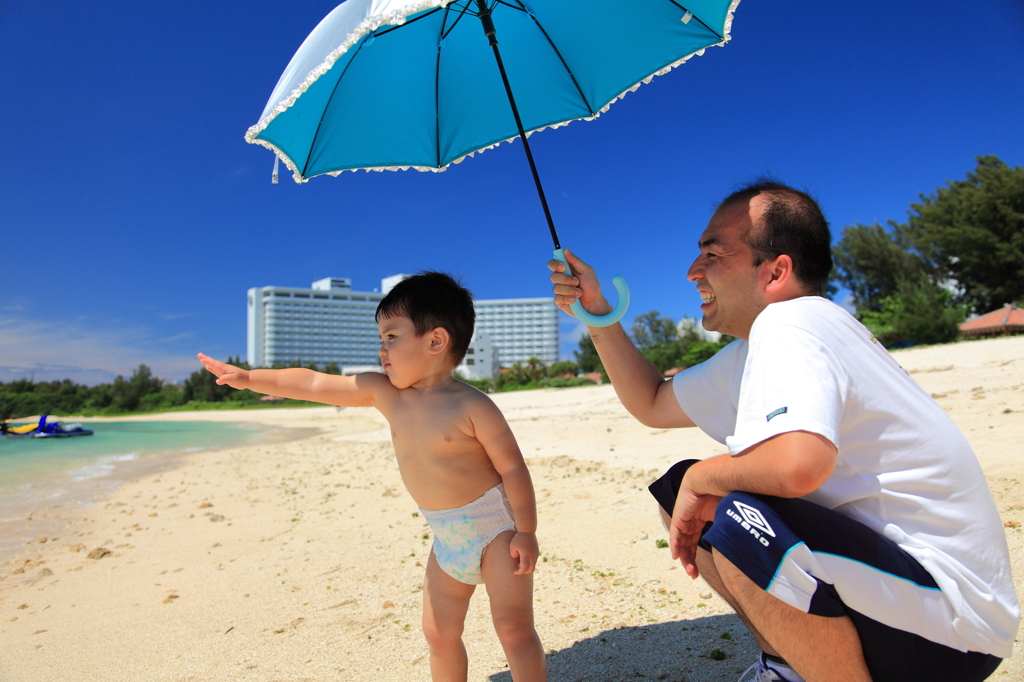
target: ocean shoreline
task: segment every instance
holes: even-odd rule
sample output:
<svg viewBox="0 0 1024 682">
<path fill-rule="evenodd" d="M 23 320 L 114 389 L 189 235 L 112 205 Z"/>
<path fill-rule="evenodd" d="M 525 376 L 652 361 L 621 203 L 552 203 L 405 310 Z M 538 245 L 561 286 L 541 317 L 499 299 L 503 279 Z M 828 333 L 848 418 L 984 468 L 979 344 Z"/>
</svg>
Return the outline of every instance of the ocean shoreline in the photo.
<svg viewBox="0 0 1024 682">
<path fill-rule="evenodd" d="M 15 488 L 16 494 L 7 494 L 0 508 L 0 566 L 7 564 L 22 551 L 27 542 L 46 542 L 58 536 L 64 523 L 61 519 L 93 506 L 113 494 L 121 484 L 171 470 L 181 465 L 184 458 L 197 452 L 209 452 L 241 446 L 246 439 L 262 446 L 312 436 L 316 429 L 282 427 L 276 424 L 264 424 L 254 420 L 221 420 L 201 419 L 183 420 L 124 418 L 84 419 L 80 422 L 87 428 L 91 425 L 107 423 L 158 423 L 219 421 L 238 425 L 246 430 L 237 443 L 198 447 L 192 446 L 138 454 L 135 448 L 127 447 L 117 453 L 95 454 L 67 460 L 55 468 L 38 475 L 27 475 L 6 483 L 7 488 Z M 74 447 L 75 440 L 57 441 L 60 447 Z"/>
</svg>

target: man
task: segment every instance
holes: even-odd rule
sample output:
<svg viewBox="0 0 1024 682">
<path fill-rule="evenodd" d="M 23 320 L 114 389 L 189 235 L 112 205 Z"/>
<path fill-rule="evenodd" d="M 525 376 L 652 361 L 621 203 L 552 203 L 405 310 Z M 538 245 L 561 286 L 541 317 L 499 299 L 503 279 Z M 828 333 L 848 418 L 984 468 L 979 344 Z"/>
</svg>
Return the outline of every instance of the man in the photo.
<svg viewBox="0 0 1024 682">
<path fill-rule="evenodd" d="M 717 209 L 699 240 L 700 253 L 687 272 L 702 298 L 703 327 L 738 338 L 714 357 L 667 380 L 640 355 L 620 325 L 588 330 L 622 404 L 642 423 L 657 428 L 697 426 L 727 446 L 731 454 L 679 463 L 650 487 L 670 519 L 671 551 L 693 579 L 700 575 L 736 609 L 764 651 L 750 671 L 760 681 L 872 680 L 965 682 L 985 679 L 1011 651 L 1020 615 L 1001 523 L 976 458 L 956 426 L 852 316 L 821 296 L 832 265 L 828 224 L 813 198 L 775 182 L 759 182 L 731 194 Z M 570 253 L 571 277 L 559 261 L 550 261 L 556 303 L 565 311 L 576 298 L 594 315 L 610 311 L 593 270 Z"/>
</svg>

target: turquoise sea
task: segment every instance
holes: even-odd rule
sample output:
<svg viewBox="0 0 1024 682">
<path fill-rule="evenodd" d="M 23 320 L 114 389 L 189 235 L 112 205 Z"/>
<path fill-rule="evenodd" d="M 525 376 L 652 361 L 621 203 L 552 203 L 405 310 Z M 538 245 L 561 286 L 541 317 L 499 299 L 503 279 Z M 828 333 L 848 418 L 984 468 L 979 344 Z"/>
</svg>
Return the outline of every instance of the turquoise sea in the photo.
<svg viewBox="0 0 1024 682">
<path fill-rule="evenodd" d="M 94 431 L 94 435 L 68 438 L 0 438 L 0 495 L 4 496 L 16 490 L 34 487 L 32 482 L 61 471 L 71 479 L 87 479 L 110 472 L 116 463 L 156 454 L 164 454 L 246 444 L 259 436 L 260 432 L 255 426 L 247 424 L 208 422 L 112 422 L 92 423 L 82 422 L 83 427 Z"/>
<path fill-rule="evenodd" d="M 0 437 L 0 559 L 10 555 L 27 539 L 37 537 L 44 528 L 43 519 L 57 516 L 88 505 L 111 491 L 122 481 L 139 477 L 168 466 L 174 456 L 185 453 L 259 443 L 277 442 L 305 435 L 305 430 L 285 430 L 248 423 L 216 422 L 83 422 L 83 427 L 95 431 L 93 436 L 45 439 Z"/>
</svg>

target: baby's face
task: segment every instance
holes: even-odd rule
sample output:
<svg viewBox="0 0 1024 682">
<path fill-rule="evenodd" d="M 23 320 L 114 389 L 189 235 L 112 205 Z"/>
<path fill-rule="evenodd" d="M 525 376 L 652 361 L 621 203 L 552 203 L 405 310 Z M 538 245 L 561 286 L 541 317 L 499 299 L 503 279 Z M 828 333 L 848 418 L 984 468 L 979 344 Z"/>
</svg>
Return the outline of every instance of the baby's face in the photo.
<svg viewBox="0 0 1024 682">
<path fill-rule="evenodd" d="M 381 341 L 379 353 L 383 367 L 392 384 L 399 388 L 407 388 L 429 374 L 431 356 L 429 352 L 430 334 L 417 336 L 412 321 L 405 316 L 393 316 L 378 321 L 379 336 Z"/>
</svg>

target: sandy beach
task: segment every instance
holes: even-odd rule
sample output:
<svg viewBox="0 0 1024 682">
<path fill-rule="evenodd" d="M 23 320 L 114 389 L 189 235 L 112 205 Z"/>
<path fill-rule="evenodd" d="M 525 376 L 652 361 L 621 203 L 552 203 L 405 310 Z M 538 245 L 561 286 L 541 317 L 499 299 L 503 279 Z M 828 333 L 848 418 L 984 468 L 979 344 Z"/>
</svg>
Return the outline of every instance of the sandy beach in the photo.
<svg viewBox="0 0 1024 682">
<path fill-rule="evenodd" d="M 428 680 L 427 649 L 420 630 L 422 568 L 430 549 L 429 530 L 400 481 L 385 420 L 371 408 L 321 408 L 143 415 L 134 420 L 228 420 L 316 430 L 294 441 L 187 454 L 156 464 L 88 508 L 41 507 L 31 515 L 41 530 L 0 572 L 0 680 L 6 682 L 395 680 Z M 537 627 L 546 648 L 551 681 L 651 680 L 732 681 L 753 661 L 757 648 L 731 609 L 700 580 L 691 581 L 657 541 L 667 539 L 646 486 L 678 459 L 719 455 L 725 448 L 696 430 L 656 430 L 639 425 L 621 407 L 611 386 L 506 393 L 494 396 L 516 435 L 530 467 L 537 493 L 542 558 L 535 577 Z M 1021 454 L 1024 437 L 1024 336 L 899 351 L 896 359 L 958 424 L 975 449 L 1002 515 L 1018 587 L 1024 583 L 1024 501 Z M 490 623 L 486 593 L 481 588 L 473 600 L 465 631 L 472 681 L 510 682 L 507 666 Z M 1024 655 L 1019 646 L 990 679 L 1024 681 Z"/>
</svg>

